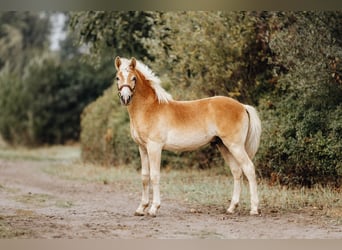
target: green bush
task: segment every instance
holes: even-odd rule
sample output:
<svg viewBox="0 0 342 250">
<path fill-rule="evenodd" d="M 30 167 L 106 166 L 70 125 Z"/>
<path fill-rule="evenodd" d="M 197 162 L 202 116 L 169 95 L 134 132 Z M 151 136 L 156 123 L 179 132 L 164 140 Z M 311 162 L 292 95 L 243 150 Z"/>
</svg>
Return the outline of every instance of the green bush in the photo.
<svg viewBox="0 0 342 250">
<path fill-rule="evenodd" d="M 336 75 L 342 67 L 340 63 L 336 63 L 342 54 L 341 48 L 332 32 L 340 15 L 333 12 L 318 13 L 314 12 L 304 13 L 300 12 L 292 14 L 286 17 L 293 20 L 286 29 L 281 28 L 273 34 L 271 45 L 272 50 L 276 53 L 278 62 L 290 71 L 286 74 L 280 75 L 274 90 L 261 98 L 263 103 L 260 107 L 262 110 L 264 129 L 263 137 L 261 141 L 261 148 L 258 155 L 259 171 L 262 176 L 267 177 L 273 176 L 276 180 L 284 184 L 295 184 L 311 186 L 317 183 L 341 186 L 342 160 L 341 126 L 342 122 L 341 109 L 342 83 Z"/>
<path fill-rule="evenodd" d="M 31 137 L 27 128 L 29 125 L 29 121 L 27 111 L 24 107 L 28 107 L 29 101 L 24 91 L 25 87 L 21 79 L 15 75 L 5 72 L 4 71 L 0 77 L 0 131 L 2 136 L 5 141 L 9 141 L 15 143 L 25 142 L 29 142 Z"/>
<path fill-rule="evenodd" d="M 275 109 L 261 112 L 263 115 L 261 119 L 265 121 L 263 128 L 263 136 L 260 149 L 257 155 L 257 169 L 260 176 L 270 178 L 279 183 L 289 185 L 295 185 L 312 186 L 317 183 L 341 186 L 342 169 L 342 147 L 341 126 L 342 122 L 341 115 L 341 105 L 333 112 L 323 115 L 312 109 L 303 110 L 299 105 L 297 112 L 286 112 L 291 103 L 279 103 Z M 298 105 L 294 101 L 292 105 Z M 327 126 L 323 125 L 323 120 Z"/>
<path fill-rule="evenodd" d="M 0 93 L 0 99 L 2 103 L 0 110 L 1 119 L 0 124 L 0 132 L 6 141 L 13 144 L 32 145 L 37 145 L 47 143 L 64 143 L 69 140 L 78 140 L 80 131 L 80 115 L 84 107 L 98 96 L 106 88 L 111 84 L 111 79 L 112 75 L 106 71 L 107 66 L 97 69 L 85 63 L 81 64 L 78 63 L 78 58 L 71 59 L 60 63 L 55 59 L 51 57 L 47 57 L 40 59 L 32 59 L 31 63 L 27 66 L 23 77 L 19 77 L 9 74 L 3 73 L 0 79 L 1 88 Z"/>
<path fill-rule="evenodd" d="M 114 114 L 117 113 L 115 107 L 112 102 L 112 92 L 110 88 L 104 92 L 103 96 L 99 97 L 85 108 L 81 116 L 81 133 L 80 137 L 82 153 L 82 158 L 86 161 L 94 162 L 98 162 L 103 164 L 112 162 L 112 156 L 110 150 L 108 150 L 110 145 L 109 142 L 112 137 L 112 129 L 110 125 L 109 119 L 113 119 Z M 107 133 L 110 133 L 108 139 L 106 137 Z"/>
</svg>

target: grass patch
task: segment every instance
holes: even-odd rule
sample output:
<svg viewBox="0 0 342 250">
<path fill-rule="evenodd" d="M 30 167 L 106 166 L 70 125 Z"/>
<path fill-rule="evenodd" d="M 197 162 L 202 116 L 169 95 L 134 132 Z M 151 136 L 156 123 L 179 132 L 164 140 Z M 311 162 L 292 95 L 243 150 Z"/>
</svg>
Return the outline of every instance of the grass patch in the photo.
<svg viewBox="0 0 342 250">
<path fill-rule="evenodd" d="M 17 188 L 8 187 L 4 186 L 1 184 L 0 185 L 0 191 L 4 190 L 3 191 L 5 192 L 14 194 L 19 192 L 21 190 Z"/>
<path fill-rule="evenodd" d="M 30 238 L 33 234 L 33 232 L 31 230 L 16 228 L 11 225 L 12 224 L 8 222 L 8 220 L 11 221 L 11 217 L 13 216 L 4 216 L 0 215 L 0 239 L 5 239 Z M 19 210 L 16 211 L 16 216 L 20 216 L 25 215 L 27 214 L 30 216 L 34 213 L 30 213 L 26 212 L 27 213 L 23 214 L 23 211 Z"/>
<path fill-rule="evenodd" d="M 180 199 L 187 203 L 193 204 L 206 205 L 212 205 L 227 204 L 230 195 L 229 190 L 234 186 L 229 181 L 231 178 L 227 176 L 215 174 L 212 170 L 191 170 L 187 171 L 176 170 L 168 172 L 162 172 L 161 181 L 161 189 L 169 196 L 176 199 Z"/>
<path fill-rule="evenodd" d="M 70 201 L 58 200 L 57 202 L 56 200 L 55 206 L 61 208 L 69 208 L 73 207 L 74 203 Z"/>
<path fill-rule="evenodd" d="M 54 196 L 47 194 L 37 194 L 27 193 L 29 194 L 20 195 L 15 197 L 15 200 L 22 203 L 27 204 L 28 204 L 40 207 L 49 206 L 55 206 L 59 208 L 70 208 L 75 204 L 71 201 L 63 200 L 56 199 Z M 21 210 L 16 210 L 19 211 Z"/>
<path fill-rule="evenodd" d="M 15 200 L 22 203 L 27 204 L 38 206 L 46 206 L 53 198 L 53 196 L 46 194 L 39 194 L 27 193 L 29 194 L 20 195 L 15 197 Z"/>
<path fill-rule="evenodd" d="M 32 236 L 32 232 L 28 232 L 27 230 L 13 228 L 0 217 L 0 239 L 4 239 L 23 238 L 28 238 L 31 234 Z"/>
<path fill-rule="evenodd" d="M 60 164 L 53 164 L 43 167 L 42 170 L 46 173 L 66 179 L 71 180 L 75 180 L 85 182 L 93 182 L 100 183 L 105 185 L 110 184 L 114 184 L 120 188 L 122 188 L 126 191 L 140 191 L 141 184 L 141 180 L 139 172 L 130 167 L 108 167 L 90 164 L 85 164 L 80 161 L 76 161 L 72 163 Z"/>
<path fill-rule="evenodd" d="M 290 188 L 278 185 L 272 186 L 263 181 L 259 181 L 258 186 L 258 190 L 261 210 L 265 213 L 297 212 L 299 210 L 308 210 L 337 219 L 342 224 L 342 206 L 341 189 L 335 189 L 318 185 L 312 188 Z M 204 170 L 178 171 L 176 170 L 169 173 L 164 173 L 161 180 L 161 188 L 163 192 L 173 198 L 180 199 L 192 205 L 210 206 L 212 205 L 227 208 L 229 204 L 233 190 L 233 181 L 232 177 L 218 174 L 213 170 Z M 248 184 L 245 180 L 242 185 L 242 190 L 240 200 L 240 209 L 244 210 L 248 213 L 250 206 L 250 197 Z"/>
<path fill-rule="evenodd" d="M 0 159 L 15 161 L 16 160 L 41 161 L 64 162 L 70 162 L 80 158 L 80 150 L 78 146 L 67 146 L 58 145 L 54 146 L 50 146 L 30 149 L 30 148 L 19 147 L 15 148 L 11 147 L 0 147 Z"/>
</svg>

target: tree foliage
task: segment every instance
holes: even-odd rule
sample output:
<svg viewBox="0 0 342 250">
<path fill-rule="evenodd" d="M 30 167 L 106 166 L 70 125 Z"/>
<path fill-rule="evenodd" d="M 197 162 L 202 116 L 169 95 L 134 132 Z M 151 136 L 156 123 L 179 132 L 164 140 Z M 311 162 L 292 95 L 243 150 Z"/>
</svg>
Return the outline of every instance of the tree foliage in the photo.
<svg viewBox="0 0 342 250">
<path fill-rule="evenodd" d="M 100 75 L 99 72 L 106 72 L 106 68 L 95 69 L 90 65 L 85 63 L 78 65 L 78 58 L 66 61 L 62 65 L 54 57 L 47 57 L 39 60 L 34 60 L 27 66 L 26 73 L 26 77 L 20 78 L 9 75 L 0 78 L 1 89 L 0 93 L 2 105 L 0 112 L 2 118 L 0 122 L 0 130 L 4 138 L 8 141 L 14 144 L 35 145 L 46 143 L 63 143 L 69 140 L 78 140 L 80 131 L 80 115 L 84 107 L 95 98 L 102 93 L 103 89 L 107 88 L 111 83 L 111 77 L 110 73 Z"/>
<path fill-rule="evenodd" d="M 31 12 L 3 12 L 0 16 L 3 22 L 0 29 L 7 31 L 0 34 L 0 42 L 4 43 L 6 49 L 1 50 L 3 66 L 0 72 L 0 132 L 6 141 L 13 144 L 30 145 L 38 145 L 46 143 L 63 143 L 69 140 L 78 140 L 80 131 L 80 115 L 84 107 L 99 96 L 112 82 L 111 62 L 105 60 L 96 68 L 92 65 L 81 60 L 81 54 L 78 47 L 73 46 L 71 34 L 62 44 L 60 53 L 53 53 L 47 48 L 49 29 L 48 18 Z M 10 36 L 17 33 L 17 37 Z"/>
<path fill-rule="evenodd" d="M 25 66 L 38 51 L 46 49 L 48 45 L 48 37 L 50 29 L 50 25 L 48 21 L 48 16 L 33 12 L 22 12 L 10 11 L 8 12 L 0 12 L 0 70 L 6 66 L 10 72 L 22 73 Z"/>
<path fill-rule="evenodd" d="M 217 95 L 227 95 L 251 104 L 257 104 L 259 95 L 270 90 L 272 86 L 269 82 L 275 81 L 274 75 L 287 70 L 271 59 L 275 56 L 268 44 L 272 27 L 269 22 L 274 14 L 267 12 L 190 12 L 177 13 L 169 12 L 157 15 L 158 25 L 154 26 L 153 37 L 145 42 L 150 52 L 156 55 L 156 61 L 154 67 L 161 72 L 166 72 L 171 82 L 183 89 L 190 89 L 176 94 L 179 98 L 186 99 Z M 166 62 L 161 65 L 160 61 Z"/>
<path fill-rule="evenodd" d="M 125 12 L 111 11 L 87 11 L 85 12 L 75 12 L 71 14 L 70 26 L 75 32 L 77 38 L 81 44 L 85 44 L 89 47 L 92 57 L 98 60 L 106 53 L 113 57 L 117 55 L 128 57 L 135 56 L 141 58 L 154 59 L 153 55 L 148 52 L 143 43 L 144 39 L 151 37 L 150 31 L 154 24 L 153 13 L 141 11 L 129 11 Z"/>
<path fill-rule="evenodd" d="M 30 12 L 20 12 L 10 11 L 10 12 L 0 12 L 0 104 L 0 131 L 4 139 L 11 141 L 29 141 L 29 132 L 26 128 L 29 126 L 28 121 L 28 116 L 26 108 L 29 102 L 30 97 L 26 95 L 26 85 L 23 78 L 27 76 L 27 72 L 26 67 L 34 58 L 42 55 L 42 51 L 46 49 L 48 44 L 47 40 L 50 26 L 46 18 L 38 13 Z"/>
</svg>

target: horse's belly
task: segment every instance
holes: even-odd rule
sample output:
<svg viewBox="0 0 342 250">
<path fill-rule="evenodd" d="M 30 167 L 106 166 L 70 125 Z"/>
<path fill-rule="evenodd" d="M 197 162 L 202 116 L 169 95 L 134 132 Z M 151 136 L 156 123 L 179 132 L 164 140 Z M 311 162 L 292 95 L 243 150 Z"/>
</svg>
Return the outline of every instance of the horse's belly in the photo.
<svg viewBox="0 0 342 250">
<path fill-rule="evenodd" d="M 210 134 L 192 133 L 184 133 L 170 132 L 167 137 L 167 139 L 163 149 L 174 151 L 189 151 L 194 150 L 208 143 L 213 139 L 214 135 Z"/>
</svg>

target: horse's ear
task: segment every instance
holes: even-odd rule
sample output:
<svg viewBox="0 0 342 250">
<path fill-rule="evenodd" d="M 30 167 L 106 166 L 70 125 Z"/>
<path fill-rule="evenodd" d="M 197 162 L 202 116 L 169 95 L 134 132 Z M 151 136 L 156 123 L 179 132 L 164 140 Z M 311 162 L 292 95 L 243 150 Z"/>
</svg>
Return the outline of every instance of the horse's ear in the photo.
<svg viewBox="0 0 342 250">
<path fill-rule="evenodd" d="M 131 69 L 135 69 L 136 65 L 136 59 L 133 57 L 132 56 L 131 61 L 129 66 Z"/>
<path fill-rule="evenodd" d="M 120 64 L 121 66 L 121 61 L 119 56 L 118 55 L 115 59 L 115 64 L 114 62 L 116 70 L 119 70 Z"/>
</svg>

